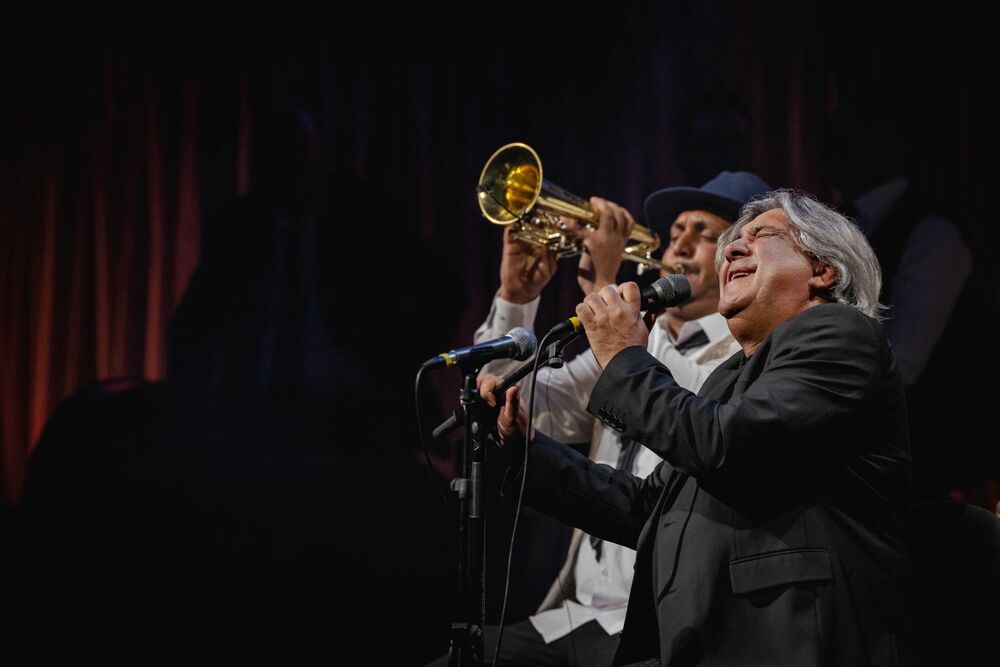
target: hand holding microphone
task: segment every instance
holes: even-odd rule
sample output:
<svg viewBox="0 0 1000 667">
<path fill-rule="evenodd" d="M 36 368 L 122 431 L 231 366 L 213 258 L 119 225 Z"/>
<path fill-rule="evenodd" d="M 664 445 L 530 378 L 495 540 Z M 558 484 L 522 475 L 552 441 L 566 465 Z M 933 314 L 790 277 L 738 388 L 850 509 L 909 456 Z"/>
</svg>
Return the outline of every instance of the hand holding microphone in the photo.
<svg viewBox="0 0 1000 667">
<path fill-rule="evenodd" d="M 637 346 L 646 347 L 650 330 L 640 313 L 644 308 L 648 311 L 660 310 L 680 304 L 690 298 L 690 284 L 683 275 L 670 275 L 659 279 L 642 292 L 634 281 L 619 286 L 611 285 L 589 295 L 576 308 L 577 317 L 584 327 L 593 353 L 602 369 L 620 352 L 628 347 Z"/>
<path fill-rule="evenodd" d="M 688 279 L 679 273 L 662 277 L 641 290 L 639 294 L 641 308 L 648 313 L 659 313 L 667 308 L 683 304 L 691 297 L 691 288 Z M 559 335 L 573 331 L 580 331 L 583 327 L 579 317 L 575 316 L 557 324 L 550 332 L 551 335 Z M 608 287 L 615 288 L 612 284 Z"/>
</svg>

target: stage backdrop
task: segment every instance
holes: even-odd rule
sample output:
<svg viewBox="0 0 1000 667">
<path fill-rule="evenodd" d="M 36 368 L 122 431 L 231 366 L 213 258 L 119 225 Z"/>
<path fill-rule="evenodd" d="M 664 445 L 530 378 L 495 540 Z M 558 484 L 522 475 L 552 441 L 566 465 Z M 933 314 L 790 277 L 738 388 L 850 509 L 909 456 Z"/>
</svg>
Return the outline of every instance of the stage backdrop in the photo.
<svg viewBox="0 0 1000 667">
<path fill-rule="evenodd" d="M 426 250 L 409 254 L 407 266 L 387 267 L 375 251 L 356 277 L 359 284 L 376 285 L 386 276 L 421 272 L 423 263 L 443 258 L 464 297 L 453 300 L 455 327 L 425 355 L 469 343 L 497 288 L 501 231 L 481 219 L 473 192 L 485 159 L 503 143 L 525 140 L 540 152 L 548 178 L 579 195 L 599 194 L 627 206 L 640 220 L 644 195 L 667 185 L 698 184 L 719 169 L 752 168 L 774 185 L 801 188 L 828 198 L 826 120 L 840 102 L 880 90 L 909 111 L 903 121 L 919 136 L 913 163 L 917 184 L 966 234 L 980 266 L 992 266 L 998 234 L 988 202 L 994 170 L 984 146 L 994 138 L 985 41 L 974 37 L 974 19 L 948 16 L 945 7 L 907 21 L 918 28 L 901 33 L 895 16 L 856 16 L 836 3 L 772 3 L 766 13 L 750 3 L 712 1 L 695 3 L 638 3 L 583 16 L 571 13 L 525 17 L 473 15 L 443 18 L 408 10 L 327 25 L 293 7 L 279 15 L 247 15 L 242 7 L 208 12 L 196 3 L 163 3 L 141 10 L 126 2 L 83 3 L 50 15 L 48 7 L 16 6 L 2 26 L 4 60 L 0 113 L 0 423 L 3 494 L 9 506 L 17 503 L 29 454 L 53 406 L 83 384 L 114 377 L 164 377 L 167 325 L 197 264 L 203 237 L 233 198 L 250 190 L 250 139 L 259 120 L 272 108 L 297 108 L 312 117 L 326 158 L 337 169 L 393 199 L 399 216 L 372 226 L 371 243 L 390 245 L 419 234 Z M 571 313 L 579 298 L 572 262 L 566 262 L 546 292 L 539 318 L 543 326 Z M 977 272 L 977 303 L 985 313 L 998 304 L 993 270 Z M 445 376 L 434 386 L 445 409 L 455 404 L 457 380 Z"/>
</svg>

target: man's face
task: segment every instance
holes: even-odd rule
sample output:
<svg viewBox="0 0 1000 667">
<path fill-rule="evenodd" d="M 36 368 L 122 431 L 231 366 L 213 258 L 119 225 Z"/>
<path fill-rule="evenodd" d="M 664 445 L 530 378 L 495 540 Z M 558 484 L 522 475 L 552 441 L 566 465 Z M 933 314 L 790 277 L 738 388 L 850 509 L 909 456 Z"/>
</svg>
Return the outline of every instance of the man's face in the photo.
<svg viewBox="0 0 1000 667">
<path fill-rule="evenodd" d="M 726 246 L 719 274 L 720 295 L 719 310 L 727 319 L 738 317 L 750 323 L 755 330 L 768 332 L 782 322 L 798 314 L 808 305 L 811 294 L 810 285 L 814 263 L 795 243 L 789 223 L 781 209 L 772 209 L 758 216 L 740 229 L 740 237 Z"/>
<path fill-rule="evenodd" d="M 663 263 L 668 266 L 680 265 L 691 284 L 691 299 L 681 306 L 672 309 L 668 312 L 683 322 L 694 320 L 717 311 L 719 294 L 719 284 L 714 265 L 718 237 L 731 226 L 728 221 L 710 212 L 699 210 L 688 210 L 680 213 L 671 227 L 669 244 L 662 257 Z"/>
</svg>

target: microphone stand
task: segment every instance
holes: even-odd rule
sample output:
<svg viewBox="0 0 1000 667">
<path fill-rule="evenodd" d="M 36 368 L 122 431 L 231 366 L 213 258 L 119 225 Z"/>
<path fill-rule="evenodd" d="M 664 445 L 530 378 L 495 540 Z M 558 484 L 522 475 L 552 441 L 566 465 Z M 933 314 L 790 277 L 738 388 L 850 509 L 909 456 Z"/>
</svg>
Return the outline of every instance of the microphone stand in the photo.
<svg viewBox="0 0 1000 667">
<path fill-rule="evenodd" d="M 486 449 L 480 440 L 478 396 L 475 382 L 481 367 L 464 368 L 459 408 L 455 412 L 472 417 L 464 420 L 462 476 L 452 481 L 451 488 L 457 494 L 459 502 L 460 564 L 459 563 L 461 620 L 451 624 L 449 667 L 480 667 L 483 663 L 483 632 L 485 625 L 485 540 L 482 491 Z"/>
<path fill-rule="evenodd" d="M 484 660 L 483 636 L 485 625 L 486 604 L 485 595 L 485 522 L 483 498 L 485 475 L 486 449 L 483 445 L 494 429 L 497 412 L 479 399 L 476 383 L 481 365 L 462 366 L 463 376 L 459 406 L 451 417 L 435 429 L 434 438 L 441 437 L 460 425 L 464 425 L 462 475 L 452 481 L 451 488 L 457 494 L 459 503 L 460 563 L 459 569 L 460 585 L 461 621 L 452 623 L 450 636 L 449 667 L 482 667 Z M 539 366 L 548 365 L 557 368 L 563 366 L 562 349 L 582 334 L 574 333 L 566 338 L 554 342 L 546 348 Z M 516 369 L 497 389 L 498 393 L 504 391 L 529 373 L 534 364 L 534 358 Z"/>
</svg>

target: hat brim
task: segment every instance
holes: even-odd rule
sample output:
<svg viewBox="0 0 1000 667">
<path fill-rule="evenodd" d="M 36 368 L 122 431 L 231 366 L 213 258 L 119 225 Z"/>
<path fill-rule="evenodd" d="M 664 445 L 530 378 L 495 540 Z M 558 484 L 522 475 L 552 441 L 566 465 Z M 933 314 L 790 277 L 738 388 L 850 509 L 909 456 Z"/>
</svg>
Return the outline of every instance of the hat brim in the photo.
<svg viewBox="0 0 1000 667">
<path fill-rule="evenodd" d="M 723 196 L 705 192 L 697 188 L 689 187 L 674 187 L 660 190 L 648 195 L 644 205 L 646 224 L 656 232 L 665 244 L 669 238 L 669 229 L 680 213 L 687 210 L 704 210 L 719 216 L 731 224 L 738 218 L 743 202 Z"/>
</svg>

